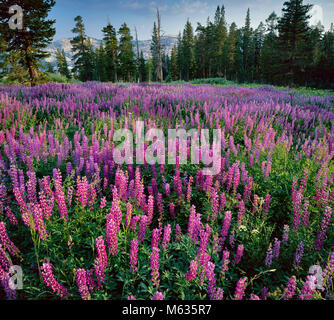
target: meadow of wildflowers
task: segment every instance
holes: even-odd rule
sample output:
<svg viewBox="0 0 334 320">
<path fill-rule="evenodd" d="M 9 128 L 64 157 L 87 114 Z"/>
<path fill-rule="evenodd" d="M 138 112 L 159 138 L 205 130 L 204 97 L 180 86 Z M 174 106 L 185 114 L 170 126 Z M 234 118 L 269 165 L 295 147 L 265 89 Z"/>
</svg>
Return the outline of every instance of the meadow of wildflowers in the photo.
<svg viewBox="0 0 334 320">
<path fill-rule="evenodd" d="M 334 245 L 333 208 L 334 200 L 334 96 L 308 96 L 288 91 L 279 91 L 269 87 L 255 88 L 179 85 L 140 85 L 122 86 L 94 83 L 67 85 L 48 84 L 31 88 L 16 86 L 0 86 L 0 299 L 31 299 L 200 300 L 290 300 L 333 299 Z M 137 119 L 143 121 L 146 128 L 160 128 L 165 134 L 169 128 L 200 129 L 221 129 L 221 171 L 215 175 L 203 175 L 203 162 L 181 164 L 177 155 L 175 164 L 119 164 L 113 160 L 113 152 L 118 143 L 113 140 L 116 129 L 134 130 Z M 11 265 L 21 266 L 23 273 L 23 290 L 10 287 Z M 190 140 L 186 151 L 190 158 Z"/>
</svg>

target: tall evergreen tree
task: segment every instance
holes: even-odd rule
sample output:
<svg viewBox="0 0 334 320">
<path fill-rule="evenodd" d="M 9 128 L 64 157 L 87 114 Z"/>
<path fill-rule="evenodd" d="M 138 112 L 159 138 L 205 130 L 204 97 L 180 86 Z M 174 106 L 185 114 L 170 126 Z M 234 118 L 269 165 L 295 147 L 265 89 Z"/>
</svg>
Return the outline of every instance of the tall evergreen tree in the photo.
<svg viewBox="0 0 334 320">
<path fill-rule="evenodd" d="M 47 18 L 50 11 L 55 4 L 55 0 L 42 0 L 26 1 L 2 0 L 0 3 L 0 31 L 7 45 L 6 51 L 19 53 L 19 59 L 18 63 L 24 68 L 28 70 L 30 82 L 32 86 L 36 85 L 41 74 L 39 70 L 41 66 L 41 60 L 49 56 L 45 49 L 52 40 L 55 34 L 55 29 L 53 26 L 56 21 Z M 10 18 L 9 7 L 18 4 L 22 7 L 24 16 L 23 26 L 22 30 L 11 30 L 8 26 L 8 22 Z"/>
<path fill-rule="evenodd" d="M 83 22 L 82 16 L 78 16 L 74 19 L 76 23 L 74 30 L 73 28 L 72 31 L 73 33 L 78 34 L 70 41 L 72 45 L 72 52 L 74 53 L 73 57 L 74 63 L 74 67 L 72 71 L 76 74 L 81 81 L 88 81 L 93 79 L 93 72 L 92 57 L 88 39 L 85 33 L 85 28 Z"/>
<path fill-rule="evenodd" d="M 145 59 L 143 53 L 143 51 L 141 51 L 139 61 L 139 72 L 141 76 L 140 82 L 144 82 L 148 81 L 148 73 Z"/>
<path fill-rule="evenodd" d="M 241 81 L 251 81 L 252 75 L 251 71 L 252 55 L 252 34 L 253 32 L 251 27 L 250 14 L 250 9 L 248 9 L 247 12 L 245 23 L 245 25 L 242 30 L 242 42 L 241 46 L 242 52 L 242 58 L 243 62 L 242 65 L 242 69 L 239 76 Z"/>
<path fill-rule="evenodd" d="M 117 84 L 118 78 L 118 67 L 119 63 L 118 56 L 118 43 L 116 30 L 109 22 L 108 25 L 102 30 L 104 34 L 105 51 L 106 55 L 105 62 L 106 76 L 108 81 L 113 81 Z"/>
<path fill-rule="evenodd" d="M 172 79 L 175 81 L 179 79 L 179 73 L 177 57 L 177 48 L 176 43 L 172 49 L 171 56 L 171 71 Z"/>
<path fill-rule="evenodd" d="M 133 50 L 133 46 L 132 42 L 133 38 L 128 27 L 126 23 L 123 23 L 118 32 L 120 36 L 119 52 L 120 70 L 121 75 L 124 81 L 132 81 L 134 77 L 136 71 L 136 67 L 135 54 Z"/>
<path fill-rule="evenodd" d="M 185 80 L 188 81 L 192 79 L 195 73 L 195 67 L 194 46 L 194 34 L 192 26 L 189 20 L 188 19 L 183 32 L 182 43 L 182 52 L 184 60 L 183 63 L 183 73 L 185 77 Z"/>
<path fill-rule="evenodd" d="M 61 52 L 59 49 L 57 49 L 56 54 L 57 68 L 59 73 L 69 79 L 71 78 L 70 73 L 68 66 L 68 64 L 66 58 L 64 48 Z"/>
<path fill-rule="evenodd" d="M 305 80 L 306 65 L 307 63 L 309 53 L 307 49 L 308 41 L 310 40 L 309 13 L 312 6 L 307 4 L 303 4 L 303 0 L 290 0 L 285 2 L 284 2 L 282 11 L 283 15 L 280 19 L 278 25 L 279 34 L 280 56 L 280 68 L 282 77 L 281 81 L 286 84 L 292 85 L 297 84 L 304 84 Z"/>
</svg>

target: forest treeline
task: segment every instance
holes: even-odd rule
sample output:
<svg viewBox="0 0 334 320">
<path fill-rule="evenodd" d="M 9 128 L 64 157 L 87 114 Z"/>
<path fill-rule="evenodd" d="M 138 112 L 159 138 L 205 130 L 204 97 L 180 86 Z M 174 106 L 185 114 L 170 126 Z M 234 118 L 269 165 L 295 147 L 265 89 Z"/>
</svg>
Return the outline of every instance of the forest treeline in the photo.
<svg viewBox="0 0 334 320">
<path fill-rule="evenodd" d="M 327 30 L 319 23 L 315 26 L 310 25 L 310 11 L 312 5 L 304 4 L 302 0 L 290 0 L 283 4 L 281 17 L 274 12 L 254 30 L 251 26 L 251 14 L 248 8 L 244 26 L 239 27 L 233 22 L 229 24 L 225 12 L 224 6 L 218 6 L 213 19 L 208 18 L 205 25 L 198 23 L 194 27 L 188 19 L 183 31 L 179 33 L 177 43 L 169 55 L 163 46 L 160 15 L 157 10 L 157 20 L 153 25 L 150 57 L 145 60 L 143 52 L 139 52 L 137 29 L 134 36 L 125 22 L 118 30 L 109 22 L 101 31 L 103 40 L 98 48 L 94 49 L 90 39 L 86 33 L 83 18 L 79 16 L 75 18 L 72 38 L 74 68 L 70 71 L 64 51 L 57 51 L 57 72 L 68 78 L 74 77 L 82 81 L 124 81 L 135 82 L 164 81 L 168 82 L 180 80 L 188 81 L 193 79 L 218 77 L 242 83 L 250 83 L 254 82 L 278 85 L 303 86 L 322 88 L 334 88 L 334 25 Z M 47 20 L 48 11 L 56 4 L 54 0 L 38 0 L 24 8 L 31 19 L 26 19 L 25 24 L 30 23 L 27 37 L 20 37 L 17 32 L 9 32 L 5 35 L 1 31 L 0 44 L 0 69 L 10 77 L 28 78 L 32 84 L 36 83 L 38 75 L 42 76 L 40 61 L 46 57 L 44 49 L 54 36 L 53 20 Z M 9 21 L 4 12 L 12 0 L 4 0 L 4 4 L 0 4 L 1 22 Z M 54 72 L 53 67 L 47 63 L 47 71 Z M 39 11 L 33 10 L 35 5 L 39 5 Z M 30 34 L 36 32 L 35 36 Z"/>
</svg>

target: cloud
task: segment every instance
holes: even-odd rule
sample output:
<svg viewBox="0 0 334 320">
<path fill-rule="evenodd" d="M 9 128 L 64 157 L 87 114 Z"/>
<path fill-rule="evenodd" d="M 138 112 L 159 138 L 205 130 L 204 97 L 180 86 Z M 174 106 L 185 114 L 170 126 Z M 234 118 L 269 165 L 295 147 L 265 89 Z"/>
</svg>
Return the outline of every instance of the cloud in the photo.
<svg viewBox="0 0 334 320">
<path fill-rule="evenodd" d="M 142 1 L 134 0 L 128 0 L 130 1 L 125 1 L 121 2 L 121 6 L 126 9 L 135 10 L 148 10 L 151 12 L 156 12 L 156 9 L 159 8 L 160 12 L 164 12 L 168 10 L 169 8 L 167 4 L 164 4 L 162 5 L 154 1 L 151 1 L 149 2 L 141 0 Z"/>
<path fill-rule="evenodd" d="M 310 23 L 311 25 L 315 25 L 320 21 L 322 24 L 323 22 L 323 8 L 319 5 L 314 5 L 310 11 L 311 18 L 310 19 Z"/>
<path fill-rule="evenodd" d="M 172 10 L 173 10 L 173 14 L 196 14 L 194 13 L 204 14 L 208 12 L 210 7 L 211 7 L 207 2 L 203 1 L 195 0 L 197 1 L 186 0 L 182 0 L 178 3 L 174 4 Z"/>
</svg>

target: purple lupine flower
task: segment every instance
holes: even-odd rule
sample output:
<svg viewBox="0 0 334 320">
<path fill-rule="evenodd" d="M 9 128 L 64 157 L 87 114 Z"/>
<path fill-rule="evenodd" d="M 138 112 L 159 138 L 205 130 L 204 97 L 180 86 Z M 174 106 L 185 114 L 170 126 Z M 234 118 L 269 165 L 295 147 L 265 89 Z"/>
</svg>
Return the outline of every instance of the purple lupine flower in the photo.
<svg viewBox="0 0 334 320">
<path fill-rule="evenodd" d="M 246 286 L 247 277 L 243 277 L 245 278 L 240 278 L 238 282 L 236 287 L 234 296 L 233 300 L 242 300 L 244 295 L 244 293 Z"/>
<path fill-rule="evenodd" d="M 239 210 L 238 211 L 237 223 L 238 227 L 240 227 L 242 223 L 243 218 L 245 213 L 245 204 L 243 200 L 241 200 L 238 205 Z"/>
<path fill-rule="evenodd" d="M 239 264 L 243 255 L 244 250 L 244 246 L 241 244 L 237 247 L 237 251 L 233 261 L 233 264 L 237 265 L 238 264 Z"/>
<path fill-rule="evenodd" d="M 248 300 L 261 300 L 260 297 L 259 297 L 256 295 L 252 293 L 250 296 L 250 299 Z"/>
<path fill-rule="evenodd" d="M 158 291 L 153 295 L 152 300 L 164 300 L 164 297 L 162 293 Z"/>
<path fill-rule="evenodd" d="M 222 230 L 221 228 L 222 244 L 223 245 L 225 241 L 229 231 L 231 223 L 231 218 L 232 214 L 231 211 L 226 211 L 225 214 Z"/>
<path fill-rule="evenodd" d="M 145 238 L 147 223 L 147 217 L 146 215 L 142 215 L 140 221 L 140 225 L 138 233 L 138 238 L 139 242 L 143 242 Z"/>
<path fill-rule="evenodd" d="M 178 242 L 181 238 L 182 232 L 181 228 L 178 223 L 176 226 L 176 232 L 175 230 L 176 235 L 175 240 L 176 241 Z"/>
<path fill-rule="evenodd" d="M 108 259 L 105 246 L 104 239 L 103 241 L 103 236 L 99 236 L 101 237 L 96 238 L 95 243 L 96 241 L 96 246 L 98 258 L 101 263 L 101 265 L 105 268 L 107 267 L 108 263 Z"/>
<path fill-rule="evenodd" d="M 127 300 L 136 300 L 136 298 L 132 295 L 131 295 L 127 297 Z"/>
<path fill-rule="evenodd" d="M 302 222 L 304 226 L 308 226 L 309 218 L 309 201 L 306 199 L 304 202 L 303 209 Z"/>
<path fill-rule="evenodd" d="M 138 268 L 137 267 L 137 263 L 138 245 L 138 240 L 133 240 L 131 241 L 130 258 L 130 272 L 135 273 L 136 273 Z"/>
<path fill-rule="evenodd" d="M 170 205 L 169 210 L 171 219 L 174 220 L 175 218 L 175 207 L 174 203 L 170 203 Z"/>
<path fill-rule="evenodd" d="M 274 239 L 273 252 L 273 258 L 277 259 L 279 258 L 280 248 L 280 241 L 276 238 Z"/>
<path fill-rule="evenodd" d="M 320 251 L 323 245 L 323 243 L 326 237 L 327 230 L 329 226 L 331 218 L 332 213 L 332 209 L 328 206 L 325 208 L 324 217 L 321 224 L 321 228 L 317 236 L 315 244 L 315 249 L 318 251 Z"/>
<path fill-rule="evenodd" d="M 272 263 L 273 254 L 272 249 L 272 245 L 270 244 L 268 249 L 267 252 L 265 264 L 268 267 L 270 267 Z"/>
<path fill-rule="evenodd" d="M 294 263 L 293 261 L 294 266 L 299 266 L 300 263 L 304 253 L 304 245 L 302 240 L 297 247 L 296 253 L 295 256 Z"/>
<path fill-rule="evenodd" d="M 216 289 L 215 288 L 216 282 L 214 270 L 215 270 L 215 264 L 209 261 L 207 265 L 206 273 L 208 281 L 208 293 L 210 300 L 214 300 L 215 298 Z"/>
<path fill-rule="evenodd" d="M 294 204 L 293 221 L 293 226 L 296 231 L 297 231 L 300 224 L 301 208 L 302 201 L 303 195 L 298 192 L 296 195 Z"/>
<path fill-rule="evenodd" d="M 265 203 L 264 210 L 267 215 L 269 212 L 271 197 L 270 193 L 269 195 L 268 193 L 265 197 Z"/>
<path fill-rule="evenodd" d="M 293 298 L 294 292 L 295 294 L 297 284 L 296 282 L 296 278 L 297 277 L 293 276 L 289 279 L 287 286 L 284 291 L 282 295 L 282 299 L 284 300 L 288 300 Z"/>
</svg>

